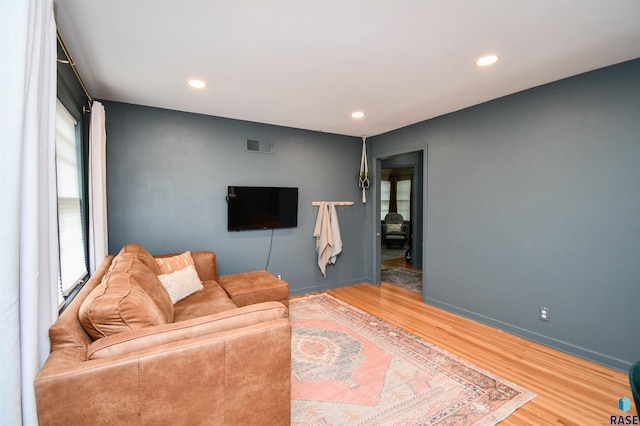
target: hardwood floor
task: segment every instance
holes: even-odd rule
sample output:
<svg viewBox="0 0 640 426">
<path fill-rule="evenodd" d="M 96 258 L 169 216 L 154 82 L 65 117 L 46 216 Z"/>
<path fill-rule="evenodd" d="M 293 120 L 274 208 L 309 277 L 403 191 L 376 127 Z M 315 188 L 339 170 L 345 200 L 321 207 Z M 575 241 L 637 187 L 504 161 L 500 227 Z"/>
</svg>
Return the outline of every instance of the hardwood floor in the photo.
<svg viewBox="0 0 640 426">
<path fill-rule="evenodd" d="M 636 415 L 627 374 L 567 354 L 424 304 L 421 299 L 421 295 L 384 282 L 381 286 L 362 284 L 326 291 L 331 295 L 400 327 L 482 368 L 535 392 L 537 396 L 505 420 L 501 425 L 601 425 L 610 424 L 610 416 Z M 618 399 L 627 395 L 632 401 L 630 411 L 624 413 L 618 409 Z"/>
<path fill-rule="evenodd" d="M 394 259 L 386 260 L 381 262 L 381 267 L 382 269 L 389 268 L 395 268 L 399 267 L 408 269 L 412 270 L 417 271 L 420 269 L 414 268 L 412 264 L 406 262 L 404 258 L 400 258 L 398 259 Z"/>
</svg>

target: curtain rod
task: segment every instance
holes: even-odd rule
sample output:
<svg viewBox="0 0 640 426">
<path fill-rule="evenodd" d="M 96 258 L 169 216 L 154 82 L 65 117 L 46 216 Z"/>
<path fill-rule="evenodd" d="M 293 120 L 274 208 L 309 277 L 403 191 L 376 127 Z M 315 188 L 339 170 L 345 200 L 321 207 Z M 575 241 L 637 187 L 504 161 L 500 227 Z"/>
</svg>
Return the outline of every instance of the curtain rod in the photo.
<svg viewBox="0 0 640 426">
<path fill-rule="evenodd" d="M 68 63 L 71 67 L 75 75 L 85 94 L 89 100 L 89 107 L 91 107 L 93 102 L 93 98 L 89 93 L 77 69 L 76 65 L 71 56 L 62 38 L 60 33 L 56 27 L 57 39 L 67 59 L 65 62 L 65 60 L 57 59 L 58 62 L 64 63 Z M 90 109 L 86 111 L 83 105 L 83 113 L 90 112 Z"/>
</svg>

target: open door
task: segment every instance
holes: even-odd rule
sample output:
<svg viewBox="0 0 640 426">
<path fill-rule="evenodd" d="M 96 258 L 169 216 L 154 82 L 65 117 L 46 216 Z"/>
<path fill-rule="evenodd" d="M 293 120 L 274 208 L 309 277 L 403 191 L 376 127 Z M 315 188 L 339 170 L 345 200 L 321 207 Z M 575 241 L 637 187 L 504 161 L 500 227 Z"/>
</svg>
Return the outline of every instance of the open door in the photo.
<svg viewBox="0 0 640 426">
<path fill-rule="evenodd" d="M 381 282 L 382 270 L 382 265 L 416 270 L 423 270 L 424 224 L 425 220 L 424 173 L 425 156 L 424 150 L 396 154 L 376 159 L 376 189 L 376 238 L 375 257 L 376 261 L 374 277 L 376 283 Z M 389 212 L 396 212 L 403 216 L 403 225 L 406 230 L 406 237 L 402 242 L 390 239 L 386 241 L 384 221 L 385 215 Z M 407 251 L 412 256 L 407 260 Z M 424 282 L 424 272 L 422 281 Z"/>
</svg>

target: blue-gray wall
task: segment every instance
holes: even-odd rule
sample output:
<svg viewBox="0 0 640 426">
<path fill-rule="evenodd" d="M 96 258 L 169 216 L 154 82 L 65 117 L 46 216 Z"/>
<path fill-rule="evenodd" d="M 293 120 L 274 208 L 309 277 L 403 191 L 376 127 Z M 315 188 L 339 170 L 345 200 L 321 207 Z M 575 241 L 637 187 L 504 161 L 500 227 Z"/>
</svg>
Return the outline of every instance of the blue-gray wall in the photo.
<svg viewBox="0 0 640 426">
<path fill-rule="evenodd" d="M 425 237 L 426 302 L 622 370 L 640 358 L 640 318 L 638 307 L 640 303 L 640 59 L 549 84 L 372 138 L 369 143 L 373 158 L 423 149 L 425 153 Z M 550 308 L 550 322 L 538 320 L 539 306 Z M 370 225 L 370 241 L 375 241 L 374 227 Z"/>
<path fill-rule="evenodd" d="M 640 356 L 640 316 L 636 313 L 640 295 L 640 59 L 556 82 L 368 139 L 371 168 L 388 156 L 417 151 L 423 152 L 424 176 L 423 202 L 425 302 L 624 371 Z M 299 228 L 275 231 L 268 270 L 285 275 L 294 295 L 359 282 L 375 282 L 379 277 L 377 190 L 369 190 L 367 205 L 362 206 L 356 178 L 360 159 L 361 139 L 111 102 L 105 102 L 107 121 L 107 173 L 110 252 L 116 252 L 126 242 L 138 241 L 154 253 L 189 250 L 215 250 L 221 274 L 265 268 L 270 243 L 271 231 L 226 232 L 226 185 L 299 186 Z M 323 279 L 316 264 L 315 242 L 312 235 L 317 210 L 311 200 L 356 200 L 355 206 L 338 209 L 345 249 L 336 266 L 329 266 L 327 279 Z M 246 138 L 271 139 L 275 145 L 274 155 L 246 153 L 244 149 Z M 539 306 L 550 308 L 551 322 L 538 321 Z"/>
<path fill-rule="evenodd" d="M 299 188 L 298 228 L 274 230 L 268 271 L 281 275 L 289 282 L 293 295 L 367 281 L 365 270 L 366 210 L 361 202 L 357 182 L 362 139 L 221 118 L 105 101 L 107 137 L 107 179 L 109 251 L 115 254 L 125 243 L 138 242 L 154 254 L 190 250 L 214 250 L 217 254 L 219 273 L 225 274 L 266 268 L 272 232 L 266 230 L 235 232 L 227 232 L 227 205 L 225 199 L 228 185 L 266 186 L 291 186 Z M 318 268 L 313 231 L 318 208 L 310 206 L 314 200 L 357 201 L 353 207 L 338 207 L 344 249 L 336 264 L 327 267 L 327 279 L 323 278 Z M 246 138 L 272 140 L 275 154 L 247 153 Z"/>
</svg>

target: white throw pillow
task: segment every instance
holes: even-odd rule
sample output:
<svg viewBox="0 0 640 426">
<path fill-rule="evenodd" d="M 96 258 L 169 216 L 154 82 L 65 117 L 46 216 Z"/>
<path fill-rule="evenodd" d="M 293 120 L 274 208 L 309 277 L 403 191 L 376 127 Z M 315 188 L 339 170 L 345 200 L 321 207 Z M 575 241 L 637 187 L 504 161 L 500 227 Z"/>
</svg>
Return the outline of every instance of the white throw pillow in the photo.
<svg viewBox="0 0 640 426">
<path fill-rule="evenodd" d="M 175 303 L 198 291 L 204 289 L 194 266 L 195 265 L 190 265 L 185 268 L 168 274 L 159 275 L 158 278 L 167 290 L 173 303 Z"/>
</svg>

